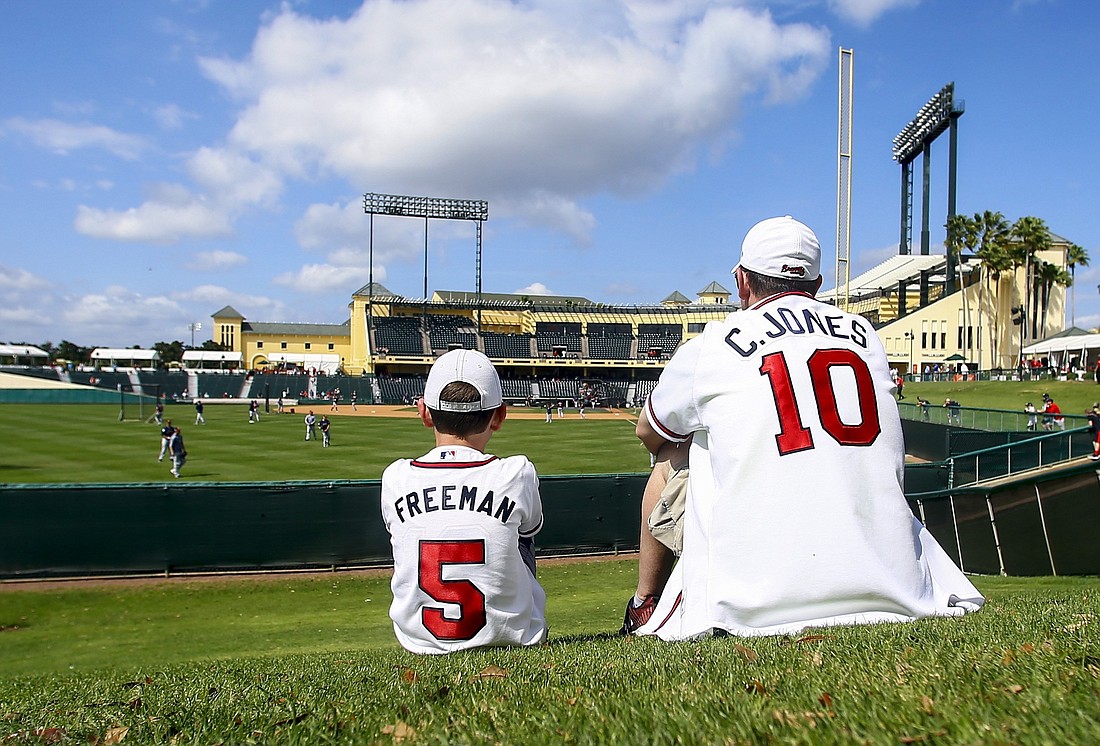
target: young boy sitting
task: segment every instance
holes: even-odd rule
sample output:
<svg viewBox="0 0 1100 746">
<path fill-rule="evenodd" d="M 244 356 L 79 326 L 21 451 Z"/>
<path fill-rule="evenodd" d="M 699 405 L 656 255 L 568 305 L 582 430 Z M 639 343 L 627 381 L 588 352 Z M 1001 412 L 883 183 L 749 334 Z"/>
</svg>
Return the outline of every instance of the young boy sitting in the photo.
<svg viewBox="0 0 1100 746">
<path fill-rule="evenodd" d="M 436 447 L 420 458 L 397 460 L 383 472 L 381 495 L 382 518 L 390 535 L 394 559 L 390 615 L 401 646 L 414 653 L 439 654 L 475 647 L 538 644 L 546 640 L 545 593 L 535 578 L 534 537 L 542 525 L 542 508 L 536 471 L 525 456 L 499 458 L 483 452 L 493 433 L 501 427 L 506 416 L 500 381 L 489 359 L 475 350 L 454 350 L 441 356 L 431 368 L 418 409 L 423 425 L 434 428 Z"/>
</svg>

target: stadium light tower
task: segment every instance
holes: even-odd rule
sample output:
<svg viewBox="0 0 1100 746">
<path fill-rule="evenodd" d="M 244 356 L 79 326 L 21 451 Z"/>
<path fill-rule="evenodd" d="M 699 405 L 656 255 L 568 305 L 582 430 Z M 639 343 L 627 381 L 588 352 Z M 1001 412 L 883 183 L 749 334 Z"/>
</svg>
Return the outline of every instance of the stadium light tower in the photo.
<svg viewBox="0 0 1100 746">
<path fill-rule="evenodd" d="M 957 122 L 965 110 L 965 102 L 954 99 L 954 82 L 945 86 L 919 109 L 917 114 L 893 140 L 893 157 L 902 167 L 901 235 L 898 253 L 911 254 L 910 240 L 912 217 L 912 163 L 919 155 L 923 155 L 921 254 L 929 255 L 929 192 L 931 144 L 941 134 L 950 128 L 948 198 L 948 225 L 955 214 L 956 206 L 957 139 Z M 946 292 L 953 292 L 955 288 L 955 259 L 951 252 L 947 252 L 946 279 Z M 922 303 L 927 299 L 927 287 L 921 287 Z"/>
<path fill-rule="evenodd" d="M 201 322 L 193 322 L 188 325 L 188 327 L 191 333 L 191 349 L 194 349 L 195 343 L 195 332 L 201 330 L 202 326 Z"/>
<path fill-rule="evenodd" d="M 428 296 L 428 219 L 468 220 L 476 222 L 476 283 L 478 332 L 481 333 L 482 289 L 482 245 L 483 223 L 488 217 L 488 202 L 483 200 L 455 199 L 368 193 L 364 197 L 364 210 L 370 217 L 369 239 L 368 318 L 368 335 L 371 328 L 371 318 L 373 299 L 373 223 L 374 215 L 381 215 L 424 218 L 425 224 L 424 269 L 424 301 L 426 305 Z M 368 357 L 372 356 L 368 343 Z"/>
</svg>

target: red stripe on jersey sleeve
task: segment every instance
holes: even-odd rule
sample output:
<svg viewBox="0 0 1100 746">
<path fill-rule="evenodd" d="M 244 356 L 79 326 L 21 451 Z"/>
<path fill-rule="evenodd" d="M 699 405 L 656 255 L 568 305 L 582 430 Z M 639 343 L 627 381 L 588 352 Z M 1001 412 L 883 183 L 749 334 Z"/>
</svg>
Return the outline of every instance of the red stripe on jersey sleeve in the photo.
<svg viewBox="0 0 1100 746">
<path fill-rule="evenodd" d="M 646 402 L 647 417 L 651 425 L 655 427 L 665 439 L 674 442 L 684 442 L 691 436 L 678 433 L 666 427 L 657 417 L 653 411 L 651 402 L 652 396 Z"/>
</svg>

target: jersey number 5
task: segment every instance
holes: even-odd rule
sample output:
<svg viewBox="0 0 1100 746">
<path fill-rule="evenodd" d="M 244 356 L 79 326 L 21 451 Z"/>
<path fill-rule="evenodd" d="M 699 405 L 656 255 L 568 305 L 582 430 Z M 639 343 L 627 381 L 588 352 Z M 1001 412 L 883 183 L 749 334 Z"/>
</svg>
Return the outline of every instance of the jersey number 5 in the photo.
<svg viewBox="0 0 1100 746">
<path fill-rule="evenodd" d="M 458 619 L 446 619 L 443 607 L 426 606 L 421 609 L 422 624 L 436 639 L 452 641 L 470 640 L 486 626 L 485 597 L 481 590 L 467 579 L 443 579 L 443 567 L 449 565 L 485 564 L 485 546 L 483 540 L 454 541 L 430 541 L 424 540 L 419 543 L 419 587 L 435 601 L 458 605 L 460 613 Z"/>
<path fill-rule="evenodd" d="M 822 428 L 840 445 L 865 446 L 872 444 L 880 432 L 879 416 L 872 377 L 866 363 L 853 351 L 845 349 L 822 349 L 814 352 L 807 361 L 812 388 L 813 400 Z M 781 352 L 767 355 L 761 359 L 760 373 L 769 379 L 779 419 L 780 431 L 775 437 L 780 456 L 814 448 L 811 430 L 803 424 L 785 355 Z M 859 423 L 847 424 L 841 420 L 832 373 L 834 367 L 847 367 L 852 371 L 861 419 Z"/>
</svg>

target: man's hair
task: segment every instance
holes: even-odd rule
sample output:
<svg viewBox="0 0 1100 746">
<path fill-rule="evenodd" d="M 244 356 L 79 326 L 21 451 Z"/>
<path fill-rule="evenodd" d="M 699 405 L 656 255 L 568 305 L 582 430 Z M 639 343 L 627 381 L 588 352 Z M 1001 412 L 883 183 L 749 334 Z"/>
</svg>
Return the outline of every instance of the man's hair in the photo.
<svg viewBox="0 0 1100 746">
<path fill-rule="evenodd" d="M 816 289 L 817 278 L 809 280 L 770 277 L 741 267 L 742 272 L 754 296 L 761 298 L 785 292 L 803 292 L 813 295 Z"/>
<path fill-rule="evenodd" d="M 461 437 L 467 437 L 484 431 L 492 419 L 495 409 L 469 412 L 452 412 L 429 408 L 432 418 L 434 429 L 441 433 Z M 452 402 L 469 402 L 480 401 L 482 397 L 476 387 L 463 381 L 452 381 L 444 386 L 440 393 L 440 400 Z"/>
</svg>

